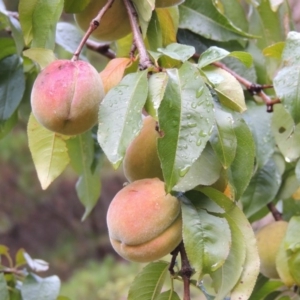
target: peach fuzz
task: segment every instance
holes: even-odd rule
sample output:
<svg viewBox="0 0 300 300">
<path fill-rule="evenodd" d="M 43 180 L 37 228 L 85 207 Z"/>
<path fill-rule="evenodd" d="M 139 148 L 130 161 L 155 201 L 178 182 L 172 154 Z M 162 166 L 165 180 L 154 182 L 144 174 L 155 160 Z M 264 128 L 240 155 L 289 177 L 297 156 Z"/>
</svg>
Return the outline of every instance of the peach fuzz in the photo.
<svg viewBox="0 0 300 300">
<path fill-rule="evenodd" d="M 36 79 L 33 86 L 31 96 L 31 101 L 32 111 L 38 122 L 49 130 L 66 135 L 76 135 L 87 131 L 97 123 L 99 106 L 100 103 L 104 97 L 104 90 L 102 82 L 97 71 L 93 66 L 86 62 L 82 61 L 56 60 L 43 69 Z"/>
<path fill-rule="evenodd" d="M 107 215 L 107 222 L 110 240 L 115 251 L 124 258 L 128 260 L 140 262 L 147 262 L 159 259 L 175 249 L 182 239 L 182 223 L 180 203 L 177 198 L 165 193 L 164 187 L 164 183 L 157 178 L 151 179 L 144 179 L 136 181 L 126 186 L 116 194 L 109 207 Z"/>
</svg>

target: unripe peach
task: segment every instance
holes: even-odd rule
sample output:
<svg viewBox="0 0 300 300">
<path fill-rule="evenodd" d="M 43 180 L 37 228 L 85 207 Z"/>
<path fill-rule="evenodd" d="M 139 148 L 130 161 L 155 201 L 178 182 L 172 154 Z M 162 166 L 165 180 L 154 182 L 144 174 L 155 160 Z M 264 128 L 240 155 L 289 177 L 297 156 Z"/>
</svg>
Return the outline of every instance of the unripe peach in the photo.
<svg viewBox="0 0 300 300">
<path fill-rule="evenodd" d="M 97 71 L 93 66 L 86 62 L 82 61 L 56 60 L 46 67 L 38 76 L 35 81 L 32 89 L 31 98 L 32 111 L 35 117 L 41 125 L 52 131 L 67 135 L 76 135 L 87 131 L 97 123 L 99 105 L 104 96 L 104 89 L 99 75 Z"/>
<path fill-rule="evenodd" d="M 154 178 L 156 177 L 163 180 L 163 176 L 160 162 L 157 151 L 157 140 L 160 136 L 156 128 L 156 121 L 151 116 L 147 116 L 143 121 L 143 126 L 141 131 L 137 137 L 133 141 L 128 148 L 125 155 L 123 163 L 123 167 L 124 173 L 128 181 L 132 182 L 136 180 L 147 178 Z"/>
<path fill-rule="evenodd" d="M 156 0 L 156 4 L 155 4 L 157 8 L 168 7 L 178 5 L 184 2 L 186 0 Z"/>
<path fill-rule="evenodd" d="M 277 221 L 267 225 L 263 227 L 256 233 L 256 237 L 259 256 L 261 261 L 260 270 L 263 275 L 269 278 L 280 278 L 276 268 L 276 257 L 281 243 L 285 235 L 288 226 L 288 222 L 284 221 Z"/>
<path fill-rule="evenodd" d="M 125 259 L 138 262 L 148 262 L 159 259 L 174 250 L 182 240 L 182 223 L 180 203 L 177 198 L 165 193 L 164 187 L 164 183 L 155 177 L 154 179 L 145 179 L 136 181 L 126 186 L 116 194 L 109 207 L 107 215 L 107 222 L 110 240 L 115 251 Z"/>
<path fill-rule="evenodd" d="M 103 41 L 113 41 L 121 38 L 127 35 L 131 32 L 131 28 L 129 20 L 125 6 L 122 0 L 115 0 L 112 5 L 105 13 L 101 19 L 99 27 L 94 31 L 93 30 L 92 36 L 97 39 Z M 75 19 L 80 28 L 86 32 L 93 18 L 95 18 L 99 12 L 107 2 L 107 0 L 91 0 L 87 7 L 81 12 L 75 15 Z"/>
</svg>

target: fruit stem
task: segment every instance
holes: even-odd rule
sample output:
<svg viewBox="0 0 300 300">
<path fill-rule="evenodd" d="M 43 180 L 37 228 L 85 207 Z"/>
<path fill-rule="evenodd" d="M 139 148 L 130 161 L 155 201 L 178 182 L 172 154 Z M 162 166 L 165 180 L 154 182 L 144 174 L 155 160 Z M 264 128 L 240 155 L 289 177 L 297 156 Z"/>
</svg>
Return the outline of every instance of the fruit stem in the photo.
<svg viewBox="0 0 300 300">
<path fill-rule="evenodd" d="M 139 53 L 140 58 L 139 61 L 139 68 L 140 70 L 144 70 L 150 67 L 154 68 L 153 67 L 153 64 L 150 59 L 147 52 L 142 36 L 140 28 L 138 24 L 137 12 L 136 11 L 131 1 L 129 0 L 123 0 L 127 11 L 131 26 L 133 35 L 133 42 Z"/>
<path fill-rule="evenodd" d="M 282 215 L 277 209 L 275 205 L 271 202 L 272 203 L 268 203 L 267 206 L 270 211 L 272 214 L 275 220 L 275 221 L 279 221 L 282 220 Z"/>
<path fill-rule="evenodd" d="M 78 60 L 80 54 L 89 37 L 93 31 L 97 29 L 100 24 L 101 20 L 103 16 L 106 12 L 112 5 L 114 1 L 115 0 L 108 0 L 107 2 L 102 8 L 99 12 L 97 16 L 90 22 L 90 25 L 88 29 L 84 35 L 78 47 L 74 53 L 72 59 L 70 60 L 74 61 Z"/>
</svg>

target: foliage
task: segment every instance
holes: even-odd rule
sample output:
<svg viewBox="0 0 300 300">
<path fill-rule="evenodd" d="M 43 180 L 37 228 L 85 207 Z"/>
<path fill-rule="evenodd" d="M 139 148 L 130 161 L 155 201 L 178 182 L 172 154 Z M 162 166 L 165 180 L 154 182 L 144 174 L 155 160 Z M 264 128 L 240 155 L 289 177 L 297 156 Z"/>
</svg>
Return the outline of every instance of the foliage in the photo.
<svg viewBox="0 0 300 300">
<path fill-rule="evenodd" d="M 182 210 L 184 251 L 180 248 L 182 263 L 173 265 L 170 290 L 163 289 L 169 263 L 161 261 L 149 263 L 136 277 L 129 290 L 128 299 L 180 299 L 172 281 L 182 280 L 196 286 L 207 299 L 299 299 L 300 271 L 299 233 L 300 167 L 300 107 L 299 88 L 300 34 L 295 31 L 288 1 L 186 0 L 178 6 L 155 8 L 155 0 L 135 1 L 139 25 L 130 11 L 132 34 L 109 44 L 99 44 L 88 39 L 79 56 L 81 60 L 89 60 L 97 67 L 105 87 L 106 95 L 99 107 L 99 124 L 92 129 L 78 136 L 63 136 L 43 128 L 30 113 L 30 95 L 34 79 L 44 67 L 57 58 L 71 58 L 83 35 L 73 23 L 63 21 L 64 13 L 79 13 L 90 1 L 57 0 L 53 1 L 20 0 L 18 13 L 7 11 L 4 3 L 0 0 L 0 138 L 6 137 L 21 118 L 28 120 L 28 136 L 29 146 L 42 188 L 47 188 L 70 164 L 79 177 L 76 187 L 78 197 L 86 209 L 83 219 L 87 218 L 101 194 L 100 175 L 103 158 L 107 158 L 115 168 L 120 167 L 127 148 L 141 130 L 143 114 L 149 114 L 157 120 L 160 137 L 157 141 L 157 150 L 164 178 L 166 192 L 172 192 L 180 201 Z M 67 299 L 58 296 L 59 281 L 57 277 L 41 278 L 29 271 L 19 271 L 18 258 L 12 263 L 6 247 L 1 245 L 1 257 L 5 256 L 9 262 L 7 267 L 0 265 L 0 299 Z M 259 262 L 254 233 L 250 225 L 270 213 L 278 220 L 283 218 L 290 223 L 275 262 L 281 281 L 276 281 L 259 275 Z M 100 53 L 96 62 L 90 58 L 90 50 Z M 184 300 L 189 292 L 184 288 Z M 50 294 L 40 287 L 51 289 Z M 190 273 L 186 273 L 187 261 Z M 112 61 L 103 65 L 107 58 Z M 132 1 L 124 0 L 129 6 Z"/>
</svg>

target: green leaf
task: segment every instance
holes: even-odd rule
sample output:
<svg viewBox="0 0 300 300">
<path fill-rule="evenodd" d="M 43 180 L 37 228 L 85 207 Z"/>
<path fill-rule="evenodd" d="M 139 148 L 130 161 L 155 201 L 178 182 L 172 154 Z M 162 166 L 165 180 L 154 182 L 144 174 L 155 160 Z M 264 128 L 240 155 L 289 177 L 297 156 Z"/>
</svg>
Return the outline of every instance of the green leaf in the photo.
<svg viewBox="0 0 300 300">
<path fill-rule="evenodd" d="M 72 24 L 65 22 L 58 22 L 57 24 L 56 33 L 56 37 L 55 42 L 68 52 L 73 54 L 76 50 L 81 41 L 82 37 L 82 35 L 79 31 L 77 27 Z M 81 54 L 80 58 L 83 58 L 82 51 Z M 84 46 L 83 51 L 86 50 Z"/>
<path fill-rule="evenodd" d="M 6 281 L 3 273 L 0 273 L 0 299 L 3 300 L 9 300 L 9 295 Z M 166 299 L 168 299 L 167 297 Z"/>
<path fill-rule="evenodd" d="M 60 287 L 60 281 L 58 277 L 56 276 L 52 276 L 44 278 L 42 278 L 34 274 L 29 273 L 31 274 L 27 275 L 25 279 L 21 288 L 22 299 L 25 300 L 56 300 L 57 297 L 59 293 Z"/>
<path fill-rule="evenodd" d="M 157 51 L 173 59 L 178 60 L 182 62 L 185 62 L 195 54 L 195 48 L 192 46 L 179 44 L 177 43 L 171 43 L 173 44 L 169 44 L 166 48 L 158 48 Z"/>
<path fill-rule="evenodd" d="M 214 117 L 212 98 L 209 91 L 201 77 L 197 67 L 187 62 L 182 65 L 180 69 L 172 69 L 167 71 L 169 78 L 164 97 L 158 110 L 159 122 L 160 129 L 163 134 L 163 138 L 158 139 L 158 152 L 161 162 L 167 191 L 171 191 L 172 187 L 186 174 L 191 166 L 201 154 L 210 136 L 213 127 Z"/>
<path fill-rule="evenodd" d="M 270 125 L 272 118 L 272 114 L 266 112 L 266 105 L 248 105 L 247 111 L 243 115 L 245 120 L 251 131 L 255 142 L 256 150 L 256 163 L 259 168 L 263 167 L 269 159 L 273 155 L 275 148 L 275 141 L 272 133 L 272 129 Z"/>
<path fill-rule="evenodd" d="M 67 138 L 63 136 L 48 130 L 40 125 L 31 113 L 29 120 L 27 130 L 29 147 L 33 160 L 42 189 L 46 189 L 65 169 L 69 162 L 69 158 L 65 139 Z"/>
<path fill-rule="evenodd" d="M 299 63 L 300 55 L 300 33 L 296 32 L 289 32 L 282 55 L 283 67 L 276 75 L 273 82 L 275 91 L 285 108 L 291 115 L 296 125 L 300 122 L 300 100 L 299 96 L 300 90 L 300 61 Z"/>
<path fill-rule="evenodd" d="M 245 122 L 241 119 L 234 119 L 234 129 L 237 141 L 236 155 L 228 171 L 229 178 L 231 183 L 235 190 L 235 199 L 238 200 L 241 196 L 245 190 L 249 183 L 252 176 L 254 166 L 255 148 L 255 144 L 251 132 Z"/>
<path fill-rule="evenodd" d="M 13 39 L 9 38 L 0 38 L 0 46 L 1 50 L 0 55 L 0 60 L 1 60 L 6 57 L 14 54 L 18 51 L 17 50 L 14 42 Z"/>
<path fill-rule="evenodd" d="M 275 58 L 277 59 L 281 59 L 283 51 L 285 46 L 285 42 L 278 42 L 263 49 L 263 54 L 267 57 Z"/>
<path fill-rule="evenodd" d="M 145 266 L 141 272 L 137 276 L 134 280 L 130 287 L 128 295 L 128 300 L 150 300 L 155 299 L 159 295 L 166 277 L 168 271 L 169 263 L 162 261 L 153 262 Z"/>
<path fill-rule="evenodd" d="M 243 210 L 248 219 L 269 203 L 273 201 L 279 189 L 281 182 L 281 176 L 277 169 L 277 167 L 274 160 L 270 159 L 264 166 L 255 173 L 250 182 L 247 188 L 241 198 L 243 205 Z"/>
<path fill-rule="evenodd" d="M 207 144 L 200 156 L 193 164 L 185 176 L 180 178 L 179 181 L 173 188 L 174 191 L 179 191 L 184 192 L 192 189 L 199 185 L 210 185 L 216 182 L 220 176 L 220 172 L 222 167 L 219 160 L 215 154 L 210 144 Z"/>
<path fill-rule="evenodd" d="M 176 292 L 171 290 L 169 290 L 164 292 L 159 295 L 158 296 L 158 297 L 154 299 L 156 300 L 180 300 L 180 298 Z"/>
<path fill-rule="evenodd" d="M 0 122 L 0 139 L 4 138 L 12 129 L 16 124 L 18 121 L 18 113 L 16 110 L 11 117 L 8 120 Z"/>
<path fill-rule="evenodd" d="M 155 0 L 149 0 L 143 1 L 137 0 L 133 0 L 134 5 L 138 15 L 139 23 L 140 26 L 144 37 L 146 36 L 148 26 L 151 18 L 152 13 L 152 9 L 153 11 L 155 7 Z"/>
<path fill-rule="evenodd" d="M 24 48 L 24 41 L 22 32 L 21 27 L 19 21 L 15 18 L 16 17 L 10 16 L 8 17 L 12 34 L 13 39 L 14 39 L 18 55 L 19 54 L 21 54 Z"/>
<path fill-rule="evenodd" d="M 167 84 L 168 80 L 168 74 L 164 72 L 159 72 L 161 73 L 156 73 L 151 75 L 148 81 L 149 87 L 147 100 L 145 106 L 146 111 L 154 118 L 158 121 L 158 109 L 162 100 L 163 99 Z"/>
<path fill-rule="evenodd" d="M 300 123 L 296 126 L 290 114 L 287 112 L 282 104 L 278 104 L 274 106 L 274 110 L 272 120 L 272 125 L 271 123 L 273 133 L 278 147 L 285 158 L 285 160 L 289 162 L 294 161 L 300 157 Z"/>
<path fill-rule="evenodd" d="M 58 21 L 61 15 L 63 9 L 64 1 L 62 0 L 47 0 L 43 1 L 35 0 L 20 0 L 19 7 L 19 16 L 22 29 L 24 36 L 25 44 L 28 45 L 31 43 L 31 47 L 36 48 L 43 48 L 54 49 L 55 43 L 55 28 Z"/>
<path fill-rule="evenodd" d="M 220 102 L 225 106 L 233 110 L 240 112 L 244 112 L 247 108 L 245 102 L 244 93 L 242 88 L 240 84 L 235 77 L 225 70 L 223 69 L 212 66 L 207 66 L 202 70 L 210 83 L 213 87 L 217 93 Z"/>
<path fill-rule="evenodd" d="M 94 142 L 91 135 L 90 131 L 87 132 L 70 139 L 67 142 L 68 151 L 70 159 L 70 163 L 76 172 L 81 175 L 78 180 L 76 184 L 76 188 L 77 194 L 81 202 L 85 208 L 85 212 L 82 221 L 86 218 L 94 207 L 98 200 L 100 195 L 101 189 L 101 184 L 99 168 L 99 163 L 94 171 L 92 169 L 92 165 L 94 157 Z"/>
<path fill-rule="evenodd" d="M 110 90 L 105 97 L 100 105 L 99 112 L 98 141 L 101 147 L 112 164 L 117 168 L 120 164 L 125 154 L 127 147 L 139 132 L 142 126 L 141 111 L 146 101 L 148 89 L 147 75 L 147 71 L 132 73 L 125 76 L 120 83 L 120 84 Z"/>
<path fill-rule="evenodd" d="M 156 11 L 153 11 L 152 15 L 147 31 L 147 39 L 149 46 L 150 50 L 154 51 L 158 50 L 156 49 L 163 46 L 162 41 L 162 32 Z"/>
<path fill-rule="evenodd" d="M 272 292 L 277 290 L 283 287 L 285 285 L 280 281 L 267 281 L 262 287 L 253 293 L 249 299 L 250 300 L 258 300 L 263 299 Z"/>
<path fill-rule="evenodd" d="M 244 237 L 244 241 L 246 246 L 246 258 L 243 267 L 242 274 L 234 288 L 231 292 L 231 298 L 229 298 L 233 300 L 240 299 L 248 299 L 250 296 L 254 287 L 259 272 L 260 260 L 258 254 L 256 243 L 256 239 L 254 233 L 250 224 L 246 217 L 243 213 L 238 207 L 235 202 L 233 202 L 222 193 L 216 190 L 209 187 L 205 187 L 200 189 L 201 192 L 214 201 L 218 205 L 224 209 L 230 219 L 235 222 L 237 226 L 241 231 Z"/>
<path fill-rule="evenodd" d="M 39 48 L 31 48 L 24 51 L 23 50 L 23 55 L 38 63 L 42 70 L 44 68 L 52 62 L 56 60 L 56 59 L 55 55 L 53 51 L 49 49 Z"/>
<path fill-rule="evenodd" d="M 227 41 L 237 39 L 242 36 L 251 36 L 238 28 L 215 8 L 211 0 L 202 0 L 200 6 L 198 0 L 187 0 L 179 7 L 180 15 L 180 28 L 188 29 L 193 32 L 205 37 L 211 39 L 218 41 Z"/>
<path fill-rule="evenodd" d="M 224 49 L 214 46 L 212 46 L 202 53 L 198 61 L 198 64 L 199 68 L 202 68 L 214 62 L 221 60 L 226 57 L 230 54 L 230 52 Z"/>
<path fill-rule="evenodd" d="M 295 170 L 296 177 L 299 183 L 300 183 L 300 161 L 299 159 L 296 165 Z"/>
<path fill-rule="evenodd" d="M 246 247 L 244 237 L 235 220 L 232 219 L 229 215 L 225 213 L 224 215 L 230 227 L 231 235 L 232 242 L 229 254 L 224 264 L 218 269 L 210 274 L 213 282 L 213 286 L 217 292 L 216 300 L 223 300 L 230 292 L 234 287 L 239 279 L 241 275 L 246 257 Z"/>
<path fill-rule="evenodd" d="M 15 256 L 15 263 L 16 267 L 22 266 L 22 265 L 26 264 L 26 260 L 24 256 L 25 250 L 22 248 L 18 250 Z"/>
<path fill-rule="evenodd" d="M 237 140 L 234 129 L 234 120 L 231 114 L 224 111 L 216 107 L 215 110 L 215 114 L 216 126 L 215 126 L 210 139 L 210 142 L 217 156 L 225 169 L 229 167 L 233 161 L 235 157 L 237 144 Z"/>
<path fill-rule="evenodd" d="M 4 121 L 10 118 L 20 103 L 25 89 L 25 78 L 23 72 L 23 67 L 21 63 L 19 55 L 14 54 L 6 57 L 0 61 L 0 121 Z"/>
<path fill-rule="evenodd" d="M 91 1 L 92 0 L 83 0 L 79 1 L 75 0 L 64 0 L 64 11 L 67 13 L 78 13 L 82 11 Z"/>
<path fill-rule="evenodd" d="M 229 253 L 231 241 L 231 237 L 229 227 L 226 219 L 209 213 L 211 204 L 209 199 L 205 198 L 198 193 L 196 197 L 190 193 L 185 196 L 183 195 L 179 196 L 181 203 L 183 223 L 183 240 L 185 248 L 191 267 L 195 269 L 200 279 L 205 274 L 213 272 L 222 266 Z"/>
<path fill-rule="evenodd" d="M 239 60 L 241 62 L 248 68 L 250 68 L 252 66 L 253 62 L 253 58 L 251 54 L 247 52 L 241 51 L 234 51 L 230 53 L 230 56 L 235 58 Z"/>
</svg>

